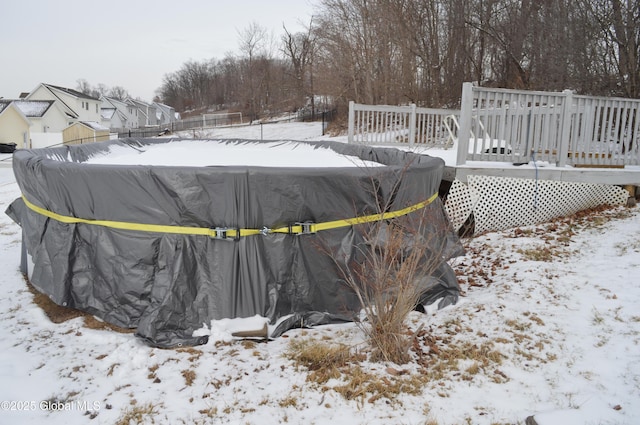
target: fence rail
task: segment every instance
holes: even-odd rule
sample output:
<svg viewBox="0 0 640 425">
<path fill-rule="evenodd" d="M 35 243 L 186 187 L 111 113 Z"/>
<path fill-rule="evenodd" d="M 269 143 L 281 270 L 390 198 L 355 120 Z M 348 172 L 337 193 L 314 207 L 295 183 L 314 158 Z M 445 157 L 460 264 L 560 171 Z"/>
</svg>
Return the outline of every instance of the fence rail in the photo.
<svg viewBox="0 0 640 425">
<path fill-rule="evenodd" d="M 232 113 L 228 114 L 205 114 L 161 125 L 151 126 L 129 129 L 121 129 L 117 130 L 118 138 L 131 137 L 153 137 L 168 131 L 171 132 L 183 131 L 195 129 L 219 127 L 219 126 L 242 125 L 243 123 L 242 114 L 238 113 Z"/>
<path fill-rule="evenodd" d="M 452 110 L 418 108 L 414 105 L 407 106 L 363 105 L 351 102 L 349 110 L 349 143 L 423 145 L 431 147 L 450 147 L 454 139 L 458 141 L 457 164 L 462 165 L 469 161 L 484 161 L 526 163 L 533 159 L 546 161 L 557 165 L 619 167 L 627 165 L 640 165 L 640 100 L 574 95 L 569 89 L 561 92 L 522 91 L 476 87 L 467 82 L 463 86 L 460 111 Z"/>
<path fill-rule="evenodd" d="M 414 104 L 408 106 L 366 105 L 350 102 L 348 138 L 350 143 L 383 144 L 407 143 L 411 145 L 434 146 L 451 146 L 457 135 L 457 129 L 456 122 L 459 111 L 440 109 L 419 108 Z"/>
<path fill-rule="evenodd" d="M 244 119 L 242 113 L 217 114 L 206 114 L 156 126 L 149 126 L 131 129 L 119 129 L 115 130 L 119 138 L 134 137 L 144 138 L 147 137 L 154 137 L 167 132 L 174 132 L 205 129 L 227 126 L 246 126 L 254 124 Z M 285 116 L 275 116 L 267 119 L 259 124 L 273 124 L 282 122 L 301 121 L 299 122 L 322 121 L 323 125 L 323 134 L 327 123 L 333 120 L 337 114 L 335 109 L 319 110 L 313 112 L 304 110 Z"/>
<path fill-rule="evenodd" d="M 549 92 L 521 91 L 475 87 L 470 83 L 464 83 L 463 88 L 457 164 L 462 165 L 468 160 L 522 162 L 527 162 L 532 159 L 548 161 L 557 165 L 619 167 L 627 165 L 640 165 L 640 100 L 574 95 L 571 91 Z M 472 136 L 480 124 L 487 130 L 482 138 Z"/>
</svg>

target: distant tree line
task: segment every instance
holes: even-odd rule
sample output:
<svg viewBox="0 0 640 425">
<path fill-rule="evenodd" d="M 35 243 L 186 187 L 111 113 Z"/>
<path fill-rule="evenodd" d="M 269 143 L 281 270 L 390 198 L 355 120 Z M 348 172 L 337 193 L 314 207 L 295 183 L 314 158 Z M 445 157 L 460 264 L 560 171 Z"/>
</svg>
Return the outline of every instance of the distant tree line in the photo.
<svg viewBox="0 0 640 425">
<path fill-rule="evenodd" d="M 124 100 L 130 96 L 128 92 L 124 87 L 120 86 L 109 87 L 103 84 L 99 84 L 93 87 L 87 80 L 83 79 L 77 80 L 76 90 L 82 93 L 93 97 L 98 99 L 102 96 L 110 97 L 119 100 Z"/>
<path fill-rule="evenodd" d="M 326 95 L 342 106 L 350 100 L 372 104 L 416 104 L 429 107 L 457 106 L 463 81 L 472 81 L 484 86 L 540 90 L 572 89 L 583 94 L 640 97 L 640 2 L 636 0 L 318 0 L 315 14 L 303 32 L 291 33 L 284 27 L 284 35 L 275 42 L 259 24 L 254 23 L 239 33 L 240 54 L 200 62 L 192 61 L 185 63 L 180 70 L 165 76 L 157 94 L 161 101 L 183 111 L 209 107 L 239 110 L 253 117 L 305 107 L 314 108 L 312 93 Z"/>
</svg>

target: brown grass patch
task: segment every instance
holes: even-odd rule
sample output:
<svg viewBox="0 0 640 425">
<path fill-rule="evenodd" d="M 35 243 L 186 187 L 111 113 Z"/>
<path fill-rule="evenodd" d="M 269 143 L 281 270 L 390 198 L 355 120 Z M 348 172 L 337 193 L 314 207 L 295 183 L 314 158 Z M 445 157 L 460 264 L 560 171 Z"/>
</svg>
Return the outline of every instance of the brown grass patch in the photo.
<svg viewBox="0 0 640 425">
<path fill-rule="evenodd" d="M 123 333 L 133 333 L 136 329 L 128 329 L 119 327 L 100 320 L 88 313 L 75 309 L 59 305 L 52 301 L 47 295 L 40 292 L 31 284 L 26 276 L 23 276 L 29 291 L 33 296 L 33 301 L 45 314 L 53 323 L 58 324 L 80 317 L 84 319 L 84 327 L 96 330 L 108 330 Z"/>
<path fill-rule="evenodd" d="M 502 363 L 503 359 L 507 357 L 495 348 L 494 343 L 499 341 L 486 341 L 482 343 L 475 343 L 463 340 L 453 341 L 448 337 L 437 337 L 426 331 L 422 331 L 416 334 L 412 350 L 418 356 L 417 363 L 423 367 L 421 371 L 429 381 L 436 381 L 449 378 L 454 374 L 467 373 L 468 381 L 481 372 L 487 373 L 488 370 Z M 472 365 L 462 372 L 460 364 L 465 361 L 471 361 Z"/>
<path fill-rule="evenodd" d="M 291 407 L 296 408 L 298 405 L 298 401 L 296 397 L 292 396 L 288 396 L 278 402 L 279 406 L 284 408 L 289 407 Z"/>
<path fill-rule="evenodd" d="M 310 371 L 306 381 L 322 385 L 333 379 L 341 379 L 343 383 L 333 386 L 323 386 L 322 391 L 333 390 L 348 400 L 367 401 L 371 403 L 383 398 L 392 401 L 397 401 L 397 396 L 401 394 L 417 395 L 421 393 L 425 383 L 425 376 L 421 374 L 412 375 L 405 371 L 398 371 L 392 368 L 387 368 L 388 374 L 365 371 L 358 363 L 366 359 L 364 355 L 352 352 L 350 348 L 341 344 L 330 344 L 325 341 L 305 340 L 298 341 L 294 340 L 290 344 L 287 356 L 298 364 L 305 367 Z M 291 406 L 294 400 L 284 399 L 280 404 L 284 408 L 283 401 L 288 401 L 287 406 Z"/>
<path fill-rule="evenodd" d="M 46 316 L 54 323 L 59 324 L 75 318 L 80 317 L 87 314 L 77 310 L 61 306 L 52 301 L 47 295 L 40 292 L 31 284 L 26 276 L 24 277 L 28 290 L 32 293 L 35 304 L 42 309 Z"/>
<path fill-rule="evenodd" d="M 176 351 L 181 353 L 185 353 L 189 354 L 188 361 L 193 363 L 194 362 L 200 359 L 200 358 L 203 354 L 203 351 L 193 347 L 180 347 L 182 348 L 177 348 Z"/>
<path fill-rule="evenodd" d="M 532 261 L 551 262 L 558 258 L 565 256 L 565 253 L 553 247 L 545 246 L 540 247 L 527 249 L 517 249 L 516 253 L 517 252 L 523 256 L 525 260 Z"/>
<path fill-rule="evenodd" d="M 135 404 L 132 408 L 126 409 L 122 416 L 117 420 L 116 425 L 129 425 L 132 423 L 137 424 L 144 423 L 148 423 L 147 418 L 151 420 L 152 424 L 154 422 L 153 417 L 159 413 L 158 406 L 152 403 L 145 403 L 147 404 L 141 405 Z"/>
<path fill-rule="evenodd" d="M 187 370 L 182 370 L 181 373 L 185 380 L 186 385 L 188 386 L 192 386 L 196 378 L 196 374 L 195 371 L 189 369 Z"/>
<path fill-rule="evenodd" d="M 301 340 L 292 340 L 289 346 L 286 357 L 307 368 L 311 372 L 306 380 L 320 384 L 326 383 L 329 379 L 335 379 L 341 376 L 340 369 L 345 367 L 354 362 L 360 361 L 363 357 L 352 353 L 350 348 L 343 344 L 333 344 L 312 340 L 305 339 Z"/>
<path fill-rule="evenodd" d="M 344 375 L 344 384 L 331 388 L 348 400 L 358 400 L 362 402 L 366 399 L 367 402 L 372 403 L 383 398 L 391 402 L 396 401 L 400 394 L 418 395 L 422 393 L 425 382 L 424 376 L 418 375 L 394 376 L 382 376 L 372 373 L 364 371 L 360 366 L 355 366 L 349 370 L 348 374 Z"/>
</svg>

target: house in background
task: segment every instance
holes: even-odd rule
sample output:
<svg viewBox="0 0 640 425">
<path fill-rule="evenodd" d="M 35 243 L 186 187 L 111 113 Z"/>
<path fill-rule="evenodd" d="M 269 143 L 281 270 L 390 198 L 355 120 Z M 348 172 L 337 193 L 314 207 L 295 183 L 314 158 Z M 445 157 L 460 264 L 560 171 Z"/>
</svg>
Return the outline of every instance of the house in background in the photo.
<svg viewBox="0 0 640 425">
<path fill-rule="evenodd" d="M 21 99 L 12 101 L 24 114 L 29 120 L 31 124 L 30 128 L 31 148 L 39 148 L 63 143 L 62 142 L 62 130 L 68 126 L 68 117 L 58 101 L 48 100 L 25 100 Z"/>
<path fill-rule="evenodd" d="M 156 102 L 152 103 L 156 107 L 157 113 L 158 125 L 163 126 L 169 125 L 179 119 L 174 108 L 173 107 Z"/>
<path fill-rule="evenodd" d="M 135 105 L 129 102 L 119 100 L 111 97 L 103 96 L 100 98 L 101 104 L 101 108 L 106 110 L 102 116 L 100 122 L 105 126 L 115 131 L 126 129 L 133 129 L 139 127 L 139 115 L 140 113 Z M 113 113 L 110 112 L 114 109 Z"/>
<path fill-rule="evenodd" d="M 127 123 L 126 116 L 121 112 L 117 108 L 109 106 L 110 107 L 101 106 L 101 124 L 106 127 L 116 129 L 125 128 Z"/>
<path fill-rule="evenodd" d="M 17 148 L 28 148 L 30 139 L 30 121 L 20 109 L 15 105 L 13 100 L 0 99 L 0 143 L 10 144 L 15 143 Z"/>
<path fill-rule="evenodd" d="M 89 122 L 79 121 L 64 129 L 62 133 L 63 143 L 66 145 L 83 144 L 109 140 L 109 128 L 106 127 L 97 122 Z"/>
<path fill-rule="evenodd" d="M 134 106 L 138 111 L 138 127 L 154 126 L 158 125 L 157 110 L 155 104 L 149 104 L 141 100 L 137 99 L 128 98 L 126 102 Z"/>
<path fill-rule="evenodd" d="M 180 119 L 173 107 L 159 103 L 147 103 L 139 99 L 128 98 L 124 101 L 105 96 L 98 99 L 75 90 L 50 84 L 41 83 L 30 92 L 20 93 L 20 99 L 12 100 L 2 99 L 3 119 L 0 126 L 0 141 L 15 142 L 18 148 L 41 148 L 77 140 L 105 140 L 109 138 L 108 131 L 105 136 L 105 128 L 113 132 L 125 133 L 134 129 L 157 126 L 171 128 L 171 124 Z"/>
<path fill-rule="evenodd" d="M 67 125 L 70 125 L 77 121 L 100 122 L 101 118 L 100 112 L 101 100 L 72 89 L 41 83 L 25 97 L 25 100 L 50 100 L 59 101 L 62 108 L 67 115 L 68 119 Z"/>
</svg>

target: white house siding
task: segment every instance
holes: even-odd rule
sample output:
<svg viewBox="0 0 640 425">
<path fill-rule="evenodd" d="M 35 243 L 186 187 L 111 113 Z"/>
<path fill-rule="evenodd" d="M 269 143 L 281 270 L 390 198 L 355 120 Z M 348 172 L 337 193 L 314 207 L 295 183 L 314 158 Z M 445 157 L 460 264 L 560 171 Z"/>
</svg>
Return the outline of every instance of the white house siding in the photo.
<svg viewBox="0 0 640 425">
<path fill-rule="evenodd" d="M 63 142 L 62 132 L 56 132 L 52 133 L 50 132 L 46 133 L 36 132 L 31 132 L 31 148 L 43 148 L 52 146 L 57 145 L 61 145 Z"/>
<path fill-rule="evenodd" d="M 23 142 L 26 134 L 26 139 L 29 140 L 29 123 L 24 116 L 15 106 L 11 104 L 0 112 L 0 143 L 16 143 L 17 148 L 24 148 L 25 147 Z"/>
<path fill-rule="evenodd" d="M 80 98 L 76 98 L 75 101 L 76 106 L 80 109 L 79 116 L 79 121 L 91 121 L 100 122 L 101 118 L 100 113 L 100 102 L 97 100 L 86 99 Z"/>
<path fill-rule="evenodd" d="M 63 129 L 68 126 L 68 120 L 61 108 L 60 108 L 55 104 L 48 109 L 42 117 L 29 117 L 32 124 L 31 129 L 31 133 L 61 133 Z"/>
</svg>

